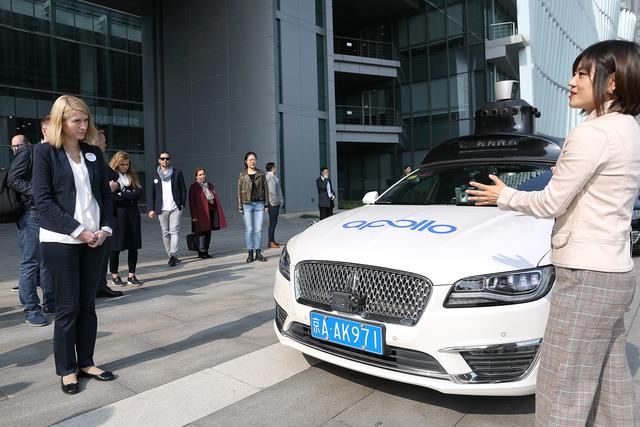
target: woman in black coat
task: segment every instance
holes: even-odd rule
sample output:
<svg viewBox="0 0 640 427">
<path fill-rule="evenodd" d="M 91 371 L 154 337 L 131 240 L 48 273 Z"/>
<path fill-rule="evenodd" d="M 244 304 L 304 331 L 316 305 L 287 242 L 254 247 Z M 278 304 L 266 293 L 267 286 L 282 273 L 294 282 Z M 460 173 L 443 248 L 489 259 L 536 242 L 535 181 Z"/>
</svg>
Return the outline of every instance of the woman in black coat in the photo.
<svg viewBox="0 0 640 427">
<path fill-rule="evenodd" d="M 142 285 L 135 275 L 138 257 L 138 251 L 141 247 L 141 224 L 140 213 L 138 209 L 138 202 L 142 194 L 142 188 L 137 174 L 131 163 L 130 155 L 123 151 L 118 151 L 112 158 L 109 164 L 117 176 L 117 180 L 121 189 L 114 194 L 114 201 L 117 211 L 111 244 L 110 269 L 112 276 L 112 285 L 117 286 L 129 285 L 138 286 Z M 126 284 L 118 274 L 120 251 L 128 250 L 128 274 Z"/>
</svg>

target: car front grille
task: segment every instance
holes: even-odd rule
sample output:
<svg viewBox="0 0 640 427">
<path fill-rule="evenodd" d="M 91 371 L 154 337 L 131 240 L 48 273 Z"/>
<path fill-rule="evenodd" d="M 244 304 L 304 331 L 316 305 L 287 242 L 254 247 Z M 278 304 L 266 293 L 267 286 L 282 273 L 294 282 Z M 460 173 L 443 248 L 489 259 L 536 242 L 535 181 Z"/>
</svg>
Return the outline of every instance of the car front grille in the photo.
<svg viewBox="0 0 640 427">
<path fill-rule="evenodd" d="M 381 355 L 371 353 L 315 338 L 311 334 L 309 326 L 296 322 L 292 322 L 285 335 L 305 345 L 340 357 L 374 366 L 410 374 L 450 380 L 449 376 L 441 365 L 430 355 L 422 352 L 390 346 L 385 346 L 385 354 Z"/>
<path fill-rule="evenodd" d="M 406 325 L 414 325 L 423 313 L 431 293 L 432 283 L 424 277 L 393 270 L 389 270 L 377 267 L 349 264 L 313 261 L 297 264 L 295 271 L 295 284 L 298 302 L 313 307 L 331 310 L 333 291 L 353 293 L 359 297 L 364 297 L 365 301 L 363 309 L 354 313 L 360 315 L 364 318 Z"/>
<path fill-rule="evenodd" d="M 460 351 L 461 355 L 470 367 L 473 373 L 471 382 L 478 383 L 486 383 L 515 381 L 525 377 L 532 367 L 538 354 L 539 346 L 539 342 L 526 345 L 497 346 L 493 348 L 482 349 L 466 351 Z"/>
</svg>

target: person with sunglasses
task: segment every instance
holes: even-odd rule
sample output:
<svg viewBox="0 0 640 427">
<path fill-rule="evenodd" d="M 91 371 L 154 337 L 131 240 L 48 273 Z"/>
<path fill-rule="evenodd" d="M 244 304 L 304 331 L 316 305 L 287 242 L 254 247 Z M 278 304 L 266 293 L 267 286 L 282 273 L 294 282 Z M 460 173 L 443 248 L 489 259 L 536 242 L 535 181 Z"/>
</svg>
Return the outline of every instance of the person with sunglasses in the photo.
<svg viewBox="0 0 640 427">
<path fill-rule="evenodd" d="M 172 267 L 180 262 L 177 256 L 181 212 L 185 205 L 186 201 L 186 186 L 181 169 L 173 168 L 171 164 L 171 158 L 168 152 L 164 151 L 159 154 L 158 162 L 157 175 L 153 180 L 149 205 L 151 209 L 148 213 L 149 218 L 153 219 L 157 216 L 159 220 L 162 232 L 162 237 L 166 251 L 169 257 L 168 265 Z"/>
<path fill-rule="evenodd" d="M 25 135 L 18 134 L 11 139 L 11 148 L 15 157 L 10 165 L 7 177 L 7 186 L 18 193 L 25 208 L 17 222 L 18 240 L 22 255 L 20 265 L 18 283 L 20 301 L 24 308 L 26 324 L 33 326 L 44 326 L 49 323 L 43 314 L 53 314 L 55 310 L 55 296 L 49 275 L 44 272 L 41 260 L 39 241 L 40 217 L 36 207 L 32 192 L 33 146 Z M 41 304 L 37 291 L 38 282 L 43 292 L 43 299 Z"/>
</svg>

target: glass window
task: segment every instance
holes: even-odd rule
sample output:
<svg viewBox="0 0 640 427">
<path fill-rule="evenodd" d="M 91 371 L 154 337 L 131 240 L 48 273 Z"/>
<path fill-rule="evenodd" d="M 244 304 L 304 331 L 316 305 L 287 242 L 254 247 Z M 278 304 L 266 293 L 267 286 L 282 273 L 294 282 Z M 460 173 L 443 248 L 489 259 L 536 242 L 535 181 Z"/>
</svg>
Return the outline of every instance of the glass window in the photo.
<svg viewBox="0 0 640 427">
<path fill-rule="evenodd" d="M 455 49 L 449 53 L 449 74 L 453 75 L 456 74 L 468 72 L 468 67 L 467 48 Z"/>
<path fill-rule="evenodd" d="M 437 7 L 432 4 L 429 7 L 428 17 L 429 39 L 431 42 L 445 39 L 446 32 L 445 31 L 445 21 L 446 13 L 444 7 Z"/>
<path fill-rule="evenodd" d="M 468 44 L 484 44 L 484 13 L 482 0 L 467 0 L 468 8 L 468 13 L 467 15 L 469 24 L 468 39 Z"/>
<path fill-rule="evenodd" d="M 414 82 L 419 81 L 423 81 L 428 79 L 427 64 L 427 51 L 423 49 L 419 51 L 412 51 L 412 56 L 411 63 L 412 71 L 411 69 L 412 77 Z"/>
<path fill-rule="evenodd" d="M 456 76 L 452 76 L 450 79 L 449 88 L 450 110 L 458 113 L 459 118 L 469 118 L 469 90 L 468 73 L 464 73 Z"/>
<path fill-rule="evenodd" d="M 319 159 L 320 167 L 327 166 L 328 162 L 327 156 L 328 158 L 327 141 L 327 127 L 325 119 L 318 119 L 319 139 Z"/>
<path fill-rule="evenodd" d="M 404 19 L 398 22 L 398 45 L 401 50 L 406 48 L 409 46 L 409 42 L 408 19 Z"/>
<path fill-rule="evenodd" d="M 13 26 L 19 28 L 27 30 L 32 30 L 34 25 L 34 9 L 32 1 L 22 0 L 12 0 Z"/>
<path fill-rule="evenodd" d="M 417 15 L 410 18 L 409 19 L 410 37 L 411 45 L 413 46 L 426 44 L 427 38 L 427 31 L 425 19 L 424 15 Z"/>
<path fill-rule="evenodd" d="M 420 124 L 414 124 L 413 131 L 414 129 L 414 149 L 418 150 L 419 149 L 430 149 L 429 125 L 426 123 L 422 123 Z"/>
<path fill-rule="evenodd" d="M 413 113 L 417 113 L 424 112 L 428 111 L 428 101 L 429 97 L 428 94 L 429 82 L 418 82 L 412 86 L 413 90 L 412 99 L 412 107 Z"/>
<path fill-rule="evenodd" d="M 57 76 L 55 90 L 64 93 L 79 93 L 79 46 L 78 44 L 60 40 L 55 40 L 56 52 L 56 68 Z"/>
<path fill-rule="evenodd" d="M 448 90 L 448 78 L 439 78 L 431 81 L 431 110 L 433 114 L 447 113 L 449 109 Z"/>
<path fill-rule="evenodd" d="M 51 16 L 52 8 L 50 0 L 34 0 L 34 30 L 45 33 L 51 33 Z"/>
<path fill-rule="evenodd" d="M 549 181 L 552 174 L 548 165 L 511 164 L 507 165 L 501 164 L 478 164 L 476 165 L 448 166 L 439 168 L 423 167 L 414 172 L 393 188 L 378 199 L 377 204 L 420 205 L 459 205 L 477 207 L 474 203 L 469 201 L 465 191 L 470 188 L 469 182 L 474 181 L 486 184 L 493 183 L 487 175 L 491 174 L 496 175 L 511 187 L 523 191 L 538 191 L 543 189 Z"/>
<path fill-rule="evenodd" d="M 324 27 L 324 1 L 322 0 L 315 0 L 315 6 L 316 24 L 317 26 Z"/>
<path fill-rule="evenodd" d="M 56 34 L 60 36 L 72 39 L 75 39 L 75 15 L 72 1 L 58 0 L 55 3 L 55 26 Z"/>
<path fill-rule="evenodd" d="M 444 50 L 436 52 L 431 52 L 429 56 L 430 78 L 435 79 L 447 76 L 448 75 L 447 58 L 447 52 Z"/>
<path fill-rule="evenodd" d="M 111 53 L 111 97 L 117 99 L 129 99 L 128 94 L 129 85 L 128 74 L 128 60 L 130 55 L 124 53 L 112 51 Z"/>
<path fill-rule="evenodd" d="M 448 120 L 443 122 L 437 122 L 439 123 L 434 122 L 431 127 L 432 139 L 431 137 L 432 143 L 432 149 L 436 147 L 436 146 L 450 138 L 449 129 L 449 124 Z"/>
<path fill-rule="evenodd" d="M 2 24 L 11 25 L 12 23 L 11 0 L 0 0 L 0 24 Z"/>
<path fill-rule="evenodd" d="M 465 20 L 465 16 L 463 12 L 463 6 L 462 2 L 455 4 L 451 4 L 451 1 L 447 8 L 447 33 L 448 37 L 457 37 L 463 35 L 465 26 L 464 24 Z"/>
<path fill-rule="evenodd" d="M 316 37 L 317 59 L 317 75 L 318 97 L 318 110 L 322 111 L 326 111 L 326 95 L 325 72 L 326 67 L 325 62 L 325 54 L 324 37 L 316 33 Z"/>
</svg>

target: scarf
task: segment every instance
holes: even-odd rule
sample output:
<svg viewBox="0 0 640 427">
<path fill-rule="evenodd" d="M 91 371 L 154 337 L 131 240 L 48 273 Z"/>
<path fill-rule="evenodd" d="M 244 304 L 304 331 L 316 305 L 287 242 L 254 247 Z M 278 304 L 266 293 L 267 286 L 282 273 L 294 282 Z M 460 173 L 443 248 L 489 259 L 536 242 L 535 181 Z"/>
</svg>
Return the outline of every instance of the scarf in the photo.
<svg viewBox="0 0 640 427">
<path fill-rule="evenodd" d="M 123 175 L 122 173 L 118 172 L 119 176 L 117 181 L 120 185 L 121 189 L 123 189 L 131 185 L 131 180 L 128 175 Z"/>
<path fill-rule="evenodd" d="M 209 203 L 212 204 L 213 204 L 214 199 L 214 195 L 213 193 L 208 186 L 208 184 L 207 182 L 201 183 L 198 182 L 198 183 L 202 188 Z"/>
<path fill-rule="evenodd" d="M 164 175 L 160 166 L 158 166 L 157 171 L 158 174 L 161 180 L 166 182 L 171 180 L 173 173 L 173 169 L 174 168 L 170 167 L 168 172 L 165 176 L 165 173 Z"/>
</svg>

